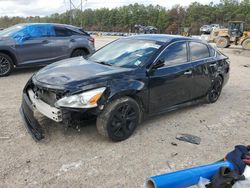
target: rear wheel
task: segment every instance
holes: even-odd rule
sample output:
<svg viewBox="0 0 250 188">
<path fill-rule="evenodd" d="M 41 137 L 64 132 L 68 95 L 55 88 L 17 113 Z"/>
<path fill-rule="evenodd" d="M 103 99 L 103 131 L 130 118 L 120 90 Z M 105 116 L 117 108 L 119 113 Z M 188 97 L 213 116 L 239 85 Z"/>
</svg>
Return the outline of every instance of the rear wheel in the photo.
<svg viewBox="0 0 250 188">
<path fill-rule="evenodd" d="M 14 67 L 13 64 L 13 60 L 7 55 L 3 53 L 0 53 L 0 77 L 7 76 L 11 73 Z"/>
<path fill-rule="evenodd" d="M 245 39 L 242 44 L 242 47 L 247 50 L 250 50 L 250 38 L 246 39 Z"/>
<path fill-rule="evenodd" d="M 84 58 L 87 54 L 86 51 L 82 49 L 77 49 L 73 51 L 71 57 L 83 56 Z"/>
<path fill-rule="evenodd" d="M 219 37 L 216 41 L 216 43 L 217 47 L 222 48 L 226 48 L 230 46 L 230 42 L 228 38 L 226 37 Z"/>
<path fill-rule="evenodd" d="M 219 77 L 215 78 L 212 84 L 211 88 L 208 93 L 206 97 L 207 102 L 209 103 L 213 103 L 217 101 L 221 93 L 223 84 L 223 80 L 221 76 L 217 76 Z"/>
<path fill-rule="evenodd" d="M 113 141 L 121 141 L 126 139 L 131 136 L 134 131 L 139 123 L 140 119 L 140 108 L 137 102 L 133 99 L 129 97 L 123 97 L 121 98 L 113 101 L 108 104 L 103 111 L 97 118 L 97 124 L 96 122 L 98 132 L 102 135 L 109 138 Z"/>
</svg>

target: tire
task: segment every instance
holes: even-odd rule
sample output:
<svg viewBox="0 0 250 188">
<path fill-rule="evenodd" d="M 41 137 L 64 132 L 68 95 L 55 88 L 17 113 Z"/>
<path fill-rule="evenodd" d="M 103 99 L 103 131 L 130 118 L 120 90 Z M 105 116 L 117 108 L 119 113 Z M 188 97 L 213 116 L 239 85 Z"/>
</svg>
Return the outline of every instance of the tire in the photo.
<svg viewBox="0 0 250 188">
<path fill-rule="evenodd" d="M 73 51 L 71 55 L 71 57 L 76 57 L 81 56 L 85 57 L 87 54 L 85 50 L 81 49 L 77 49 Z"/>
<path fill-rule="evenodd" d="M 0 77 L 8 76 L 13 70 L 14 69 L 13 60 L 7 55 L 3 53 L 0 53 Z"/>
<path fill-rule="evenodd" d="M 250 38 L 246 39 L 245 39 L 242 44 L 242 47 L 246 50 L 250 50 Z"/>
<path fill-rule="evenodd" d="M 97 117 L 97 121 L 96 124 L 98 132 L 105 137 L 107 137 L 113 141 L 121 141 L 126 139 L 131 136 L 136 128 L 140 121 L 141 116 L 141 112 L 140 107 L 137 102 L 133 99 L 129 97 L 123 97 L 121 98 L 120 98 L 110 102 L 104 109 L 101 114 Z"/>
<path fill-rule="evenodd" d="M 206 97 L 207 104 L 208 103 L 213 103 L 217 101 L 221 93 L 223 84 L 223 80 L 221 76 L 217 76 L 219 77 L 215 78 L 209 91 Z"/>
<path fill-rule="evenodd" d="M 218 39 L 217 37 L 216 43 L 217 47 L 222 48 L 226 48 L 230 46 L 230 42 L 228 38 L 226 37 L 219 37 Z"/>
</svg>

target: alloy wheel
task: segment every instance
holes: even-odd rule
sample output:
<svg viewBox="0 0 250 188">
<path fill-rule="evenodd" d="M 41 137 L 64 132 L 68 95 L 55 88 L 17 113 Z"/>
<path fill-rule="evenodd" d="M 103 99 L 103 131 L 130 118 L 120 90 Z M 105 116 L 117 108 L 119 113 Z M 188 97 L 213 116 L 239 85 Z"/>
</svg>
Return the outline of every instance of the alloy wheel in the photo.
<svg viewBox="0 0 250 188">
<path fill-rule="evenodd" d="M 11 63 L 6 57 L 2 56 L 0 56 L 0 75 L 4 75 L 10 71 L 11 67 Z"/>
<path fill-rule="evenodd" d="M 110 123 L 111 123 L 110 130 L 114 136 L 121 138 L 122 137 L 126 137 L 130 135 L 134 130 L 136 126 L 138 117 L 137 116 L 135 109 L 130 105 L 128 104 L 123 104 L 123 105 L 116 109 L 116 110 L 114 113 Z"/>
<path fill-rule="evenodd" d="M 215 102 L 219 97 L 222 89 L 222 79 L 220 78 L 217 79 L 216 78 L 214 82 L 211 90 L 209 96 L 211 102 Z"/>
</svg>

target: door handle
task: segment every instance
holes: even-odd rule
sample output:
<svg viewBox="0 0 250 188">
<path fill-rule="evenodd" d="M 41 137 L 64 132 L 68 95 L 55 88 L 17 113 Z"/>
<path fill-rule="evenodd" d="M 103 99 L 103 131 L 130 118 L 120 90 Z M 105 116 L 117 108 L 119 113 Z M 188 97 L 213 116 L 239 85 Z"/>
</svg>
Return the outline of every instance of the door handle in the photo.
<svg viewBox="0 0 250 188">
<path fill-rule="evenodd" d="M 45 44 L 50 42 L 47 40 L 43 40 L 42 43 L 46 43 Z"/>
<path fill-rule="evenodd" d="M 75 39 L 71 39 L 70 42 L 75 42 Z"/>
<path fill-rule="evenodd" d="M 192 71 L 190 70 L 187 71 L 186 72 L 185 70 L 184 75 L 188 75 L 192 74 Z"/>
</svg>

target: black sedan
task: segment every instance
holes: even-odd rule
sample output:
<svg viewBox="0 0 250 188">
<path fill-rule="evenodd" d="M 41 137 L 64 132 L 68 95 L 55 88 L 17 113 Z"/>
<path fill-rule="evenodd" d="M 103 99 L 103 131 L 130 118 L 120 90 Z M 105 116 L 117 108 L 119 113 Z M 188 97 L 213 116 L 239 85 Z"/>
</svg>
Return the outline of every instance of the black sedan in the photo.
<svg viewBox="0 0 250 188">
<path fill-rule="evenodd" d="M 87 58 L 79 57 L 63 60 L 45 67 L 33 75 L 26 85 L 23 91 L 23 99 L 21 108 L 21 112 L 27 128 L 32 134 L 35 139 L 39 140 L 44 137 L 43 130 L 37 120 L 37 112 L 38 112 L 57 122 L 63 123 L 69 126 L 78 126 L 83 121 L 92 117 L 96 117 L 96 124 L 98 132 L 102 135 L 109 138 L 114 141 L 120 141 L 126 139 L 133 133 L 137 126 L 145 117 L 169 111 L 199 102 L 205 101 L 208 103 L 214 103 L 219 97 L 223 86 L 227 83 L 229 76 L 229 61 L 227 57 L 207 43 L 197 39 L 167 35 L 155 35 L 140 35 L 122 38 L 115 41 L 103 47 Z"/>
</svg>

